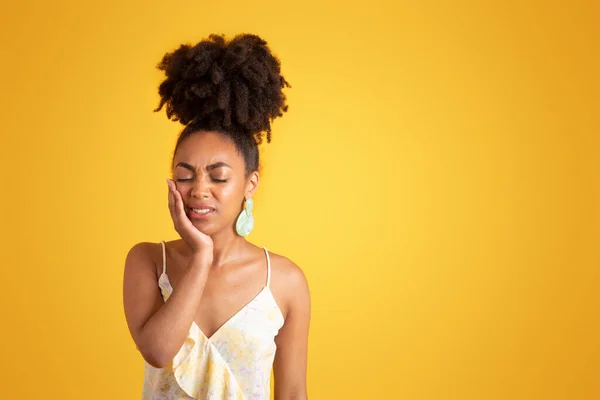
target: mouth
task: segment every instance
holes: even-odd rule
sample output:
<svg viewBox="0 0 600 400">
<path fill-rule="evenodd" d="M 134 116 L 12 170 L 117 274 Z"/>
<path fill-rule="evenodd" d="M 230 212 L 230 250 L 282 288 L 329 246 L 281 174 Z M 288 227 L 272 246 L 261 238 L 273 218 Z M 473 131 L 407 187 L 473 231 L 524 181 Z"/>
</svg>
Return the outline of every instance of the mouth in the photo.
<svg viewBox="0 0 600 400">
<path fill-rule="evenodd" d="M 188 211 L 190 218 L 197 219 L 202 219 L 207 217 L 215 213 L 215 208 L 211 207 L 202 207 L 198 208 L 186 207 Z"/>
</svg>

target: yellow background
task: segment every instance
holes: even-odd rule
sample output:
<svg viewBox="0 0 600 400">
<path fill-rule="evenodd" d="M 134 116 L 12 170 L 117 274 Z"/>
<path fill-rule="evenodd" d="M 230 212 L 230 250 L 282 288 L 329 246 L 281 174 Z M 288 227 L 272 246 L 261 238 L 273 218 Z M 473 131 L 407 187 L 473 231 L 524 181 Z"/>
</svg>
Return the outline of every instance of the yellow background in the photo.
<svg viewBox="0 0 600 400">
<path fill-rule="evenodd" d="M 144 367 L 126 328 L 122 305 L 122 271 L 127 250 L 136 242 L 176 238 L 167 210 L 166 176 L 179 125 L 154 112 L 161 73 L 154 68 L 164 53 L 184 42 L 192 43 L 212 33 L 254 32 L 264 37 L 282 61 L 283 74 L 293 86 L 287 91 L 290 113 L 274 124 L 273 142 L 264 147 L 262 179 L 255 206 L 256 229 L 248 239 L 294 260 L 307 273 L 313 300 L 308 379 L 310 399 L 600 399 L 600 152 L 599 7 L 596 1 L 391 1 L 341 2 L 313 1 L 108 1 L 98 2 L 64 1 L 22 1 L 4 5 L 0 18 L 1 49 L 2 215 L 2 327 L 0 335 L 0 398 L 139 399 Z"/>
</svg>

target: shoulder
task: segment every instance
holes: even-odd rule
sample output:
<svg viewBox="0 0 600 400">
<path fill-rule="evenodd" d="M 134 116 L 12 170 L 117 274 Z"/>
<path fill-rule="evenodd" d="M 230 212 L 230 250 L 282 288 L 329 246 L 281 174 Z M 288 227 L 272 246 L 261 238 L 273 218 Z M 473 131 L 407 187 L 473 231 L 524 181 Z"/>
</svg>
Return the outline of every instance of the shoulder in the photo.
<svg viewBox="0 0 600 400">
<path fill-rule="evenodd" d="M 269 256 L 271 260 L 271 287 L 275 297 L 281 300 L 282 305 L 285 309 L 284 314 L 292 308 L 299 304 L 310 302 L 310 292 L 306 275 L 302 269 L 294 262 L 286 257 L 269 251 Z"/>
<path fill-rule="evenodd" d="M 293 261 L 286 257 L 269 251 L 269 256 L 271 261 L 272 277 L 282 282 L 287 285 L 301 284 L 306 285 L 307 281 L 304 271 Z"/>
<path fill-rule="evenodd" d="M 127 258 L 133 257 L 138 258 L 150 258 L 154 259 L 156 255 L 161 253 L 161 243 L 159 242 L 156 243 L 152 242 L 138 242 L 131 247 L 128 252 Z"/>
<path fill-rule="evenodd" d="M 147 269 L 151 267 L 156 271 L 158 265 L 162 265 L 162 262 L 158 262 L 162 259 L 162 247 L 160 242 L 155 243 L 153 242 L 138 242 L 131 247 L 126 255 L 125 268 L 137 270 L 142 269 Z"/>
</svg>

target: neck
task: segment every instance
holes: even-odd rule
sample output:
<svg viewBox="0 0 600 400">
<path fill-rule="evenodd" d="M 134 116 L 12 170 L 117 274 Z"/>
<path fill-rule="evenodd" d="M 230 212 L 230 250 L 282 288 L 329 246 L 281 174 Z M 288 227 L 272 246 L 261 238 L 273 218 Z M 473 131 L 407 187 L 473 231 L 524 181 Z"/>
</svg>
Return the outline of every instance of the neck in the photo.
<svg viewBox="0 0 600 400">
<path fill-rule="evenodd" d="M 241 256 L 241 250 L 248 244 L 245 238 L 236 234 L 233 229 L 216 233 L 211 236 L 213 243 L 213 262 L 212 267 L 217 267 L 226 264 L 231 261 L 237 259 Z"/>
<path fill-rule="evenodd" d="M 227 230 L 213 234 L 211 238 L 213 242 L 213 262 L 210 268 L 216 268 L 240 257 L 241 249 L 243 249 L 248 243 L 244 237 L 240 236 L 232 229 L 231 231 Z M 180 239 L 182 244 L 185 248 L 188 255 L 190 254 L 190 250 L 184 240 Z"/>
</svg>

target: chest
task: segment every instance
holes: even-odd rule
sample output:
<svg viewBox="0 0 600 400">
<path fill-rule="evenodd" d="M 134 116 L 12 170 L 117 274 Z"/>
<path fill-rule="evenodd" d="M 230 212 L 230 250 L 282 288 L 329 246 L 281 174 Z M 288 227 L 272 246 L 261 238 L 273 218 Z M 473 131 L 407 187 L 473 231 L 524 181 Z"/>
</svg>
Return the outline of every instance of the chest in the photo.
<svg viewBox="0 0 600 400">
<path fill-rule="evenodd" d="M 262 313 L 268 314 L 274 303 L 270 297 L 269 290 L 266 286 L 267 282 L 267 274 L 266 267 L 261 267 L 259 263 L 250 263 L 245 265 L 233 265 L 221 267 L 210 272 L 204 286 L 198 288 L 202 293 L 201 300 L 194 317 L 194 322 L 204 335 L 209 338 L 216 334 L 219 330 L 235 323 L 242 323 L 255 319 L 260 320 Z M 183 275 L 183 267 L 174 263 L 167 267 L 166 275 L 162 284 L 168 286 L 166 292 L 167 297 L 176 289 Z"/>
<path fill-rule="evenodd" d="M 232 277 L 226 278 L 220 277 L 216 277 L 206 283 L 204 288 L 201 301 L 196 313 L 194 320 L 200 329 L 205 333 L 207 337 L 211 337 L 218 329 L 240 314 L 249 311 L 246 309 L 252 306 L 268 306 L 264 300 L 266 280 L 254 279 L 251 276 L 246 279 L 240 279 L 240 277 Z"/>
</svg>

